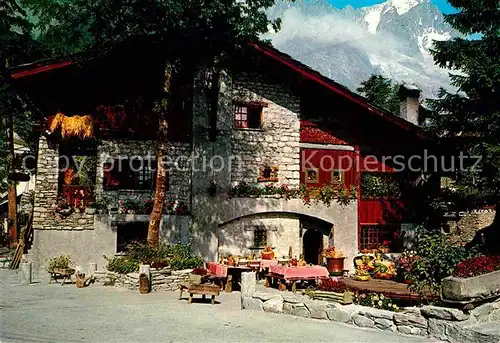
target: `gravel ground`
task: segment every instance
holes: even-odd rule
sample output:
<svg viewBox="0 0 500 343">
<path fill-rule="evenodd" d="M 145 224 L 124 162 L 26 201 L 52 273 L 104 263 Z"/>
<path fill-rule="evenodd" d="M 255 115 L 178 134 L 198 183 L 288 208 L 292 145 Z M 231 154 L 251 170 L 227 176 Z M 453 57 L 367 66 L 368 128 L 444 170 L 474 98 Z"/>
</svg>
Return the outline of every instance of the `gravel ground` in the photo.
<svg viewBox="0 0 500 343">
<path fill-rule="evenodd" d="M 240 310 L 239 293 L 221 294 L 216 305 L 211 305 L 209 300 L 202 301 L 200 296 L 195 296 L 193 303 L 189 305 L 186 298 L 178 300 L 178 292 L 159 292 L 143 295 L 129 290 L 91 285 L 90 287 L 79 289 L 70 284 L 62 286 L 37 283 L 30 285 L 18 285 L 20 276 L 13 271 L 0 269 L 0 342 L 188 342 L 288 342 L 382 342 L 386 343 L 419 342 L 431 342 L 431 340 L 378 331 L 360 329 L 338 323 L 244 310 Z"/>
</svg>

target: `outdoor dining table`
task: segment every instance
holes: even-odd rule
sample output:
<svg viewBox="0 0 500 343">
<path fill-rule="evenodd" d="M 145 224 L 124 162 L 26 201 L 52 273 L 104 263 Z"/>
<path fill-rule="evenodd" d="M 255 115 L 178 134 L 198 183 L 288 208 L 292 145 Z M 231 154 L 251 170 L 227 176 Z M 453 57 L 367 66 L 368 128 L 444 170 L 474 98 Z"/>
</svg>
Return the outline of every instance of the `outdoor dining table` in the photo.
<svg viewBox="0 0 500 343">
<path fill-rule="evenodd" d="M 225 265 L 215 262 L 208 262 L 208 269 L 213 276 L 221 278 L 226 278 L 225 291 L 228 293 L 232 292 L 232 291 L 241 279 L 241 273 L 246 271 L 250 271 L 251 269 L 250 267 L 242 266 L 233 266 Z"/>
<path fill-rule="evenodd" d="M 329 272 L 325 267 L 317 265 L 307 266 L 302 267 L 288 266 L 275 265 L 269 267 L 269 273 L 266 278 L 266 287 L 270 287 L 276 278 L 279 282 L 279 289 L 282 291 L 286 290 L 286 285 L 289 281 L 292 286 L 292 291 L 295 292 L 296 290 L 296 285 L 297 281 L 319 280 L 329 278 Z"/>
</svg>

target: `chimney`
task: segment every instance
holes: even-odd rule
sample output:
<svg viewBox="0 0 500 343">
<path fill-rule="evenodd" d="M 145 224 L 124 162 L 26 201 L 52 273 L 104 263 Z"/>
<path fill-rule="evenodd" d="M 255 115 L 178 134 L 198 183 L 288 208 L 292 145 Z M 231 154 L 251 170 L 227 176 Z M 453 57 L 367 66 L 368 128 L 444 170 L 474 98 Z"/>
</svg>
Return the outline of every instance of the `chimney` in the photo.
<svg viewBox="0 0 500 343">
<path fill-rule="evenodd" d="M 400 101 L 400 117 L 418 126 L 420 124 L 419 115 L 420 102 L 419 101 L 421 90 L 415 86 L 406 84 L 404 84 L 399 87 L 398 94 Z"/>
</svg>

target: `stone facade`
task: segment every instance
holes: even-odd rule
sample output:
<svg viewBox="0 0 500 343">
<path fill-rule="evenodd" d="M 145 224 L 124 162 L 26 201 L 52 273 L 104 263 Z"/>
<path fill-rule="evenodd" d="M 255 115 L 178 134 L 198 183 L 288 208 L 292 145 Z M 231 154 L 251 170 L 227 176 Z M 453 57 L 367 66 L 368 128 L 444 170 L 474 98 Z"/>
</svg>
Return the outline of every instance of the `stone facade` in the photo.
<svg viewBox="0 0 500 343">
<path fill-rule="evenodd" d="M 233 90 L 233 100 L 247 102 L 262 102 L 268 107 L 263 107 L 262 122 L 262 129 L 235 129 L 231 143 L 232 155 L 241 157 L 241 165 L 233 164 L 231 178 L 232 182 L 240 182 L 255 183 L 263 166 L 279 166 L 279 183 L 297 186 L 300 182 L 300 151 L 299 147 L 300 135 L 300 98 L 292 94 L 291 90 L 281 85 L 265 79 L 264 75 L 240 74 L 235 78 Z"/>
<path fill-rule="evenodd" d="M 169 221 L 162 234 L 169 242 L 176 241 L 187 242 L 187 237 L 191 237 L 194 248 L 207 260 L 216 260 L 220 250 L 226 253 L 245 254 L 253 241 L 253 234 L 245 228 L 257 225 L 268 228 L 270 241 L 279 256 L 287 255 L 291 246 L 295 255 L 301 255 L 303 247 L 301 233 L 308 229 L 306 217 L 317 218 L 323 222 L 325 235 L 324 246 L 328 246 L 331 226 L 336 226 L 333 239 L 337 247 L 344 250 L 349 260 L 357 253 L 357 201 L 345 206 L 335 204 L 330 207 L 319 205 L 305 206 L 300 199 L 229 199 L 227 195 L 231 187 L 240 182 L 257 183 L 261 168 L 265 166 L 279 166 L 277 184 L 300 185 L 300 99 L 289 86 L 270 80 L 263 75 L 239 74 L 234 77 L 223 73 L 220 78 L 220 87 L 216 114 L 210 107 L 211 102 L 206 91 L 208 73 L 200 72 L 195 77 L 195 93 L 193 101 L 193 139 L 192 144 L 174 142 L 169 144 L 168 162 L 181 161 L 180 169 L 169 164 L 169 187 L 166 200 L 176 198 L 188 205 L 190 212 L 189 218 L 190 228 Z M 51 202 L 57 195 L 57 148 L 50 148 L 43 136 L 40 140 L 39 165 L 35 195 L 35 228 L 54 230 L 49 233 L 35 232 L 34 255 L 42 259 L 63 253 L 77 255 L 78 263 L 87 263 L 89 259 L 97 259 L 98 265 L 103 265 L 102 254 L 115 254 L 116 238 L 110 219 L 102 220 L 90 214 L 73 214 L 64 220 L 54 216 Z M 143 201 L 152 197 L 152 191 L 104 190 L 103 185 L 104 172 L 102 167 L 108 158 L 139 156 L 147 158 L 156 158 L 155 141 L 140 141 L 107 139 L 97 141 L 96 199 L 104 199 L 110 207 L 116 207 L 120 200 L 133 199 Z M 255 130 L 234 128 L 234 103 L 248 101 L 263 103 L 262 128 Z M 223 161 L 225 168 L 217 169 L 211 162 L 214 158 Z M 215 194 L 209 194 L 208 187 L 214 181 L 217 189 Z M 241 158 L 241 164 L 231 162 L 231 168 L 227 167 L 234 156 Z M 86 234 L 78 235 L 68 231 L 87 230 Z M 88 253 L 82 249 L 89 245 Z M 196 157 L 188 162 L 188 157 Z"/>
<path fill-rule="evenodd" d="M 156 160 L 156 145 L 155 141 L 149 140 L 144 141 L 122 140 L 104 140 L 99 143 L 97 153 L 98 157 L 97 164 L 96 187 L 96 198 L 106 200 L 109 204 L 118 207 L 119 200 L 134 199 L 142 202 L 153 198 L 154 190 L 103 190 L 103 183 L 104 172 L 103 165 L 108 159 L 137 156 L 146 160 Z M 168 171 L 168 182 L 169 186 L 165 196 L 167 201 L 176 199 L 185 203 L 189 208 L 191 191 L 190 180 L 190 169 L 187 162 L 191 155 L 191 149 L 188 143 L 171 142 L 168 147 L 167 160 L 166 160 Z"/>
<path fill-rule="evenodd" d="M 489 226 L 492 224 L 495 217 L 496 211 L 491 209 L 486 209 L 484 210 L 479 210 L 465 213 L 458 221 L 454 220 L 449 220 L 448 224 L 450 228 L 450 233 L 457 241 L 466 242 L 471 241 L 474 237 L 477 231 Z"/>
<path fill-rule="evenodd" d="M 50 144 L 44 136 L 41 136 L 39 140 L 37 174 L 36 178 L 34 208 L 33 227 L 40 230 L 93 230 L 94 224 L 94 216 L 83 213 L 73 213 L 67 216 L 59 215 L 55 213 L 55 209 L 56 199 L 58 195 L 58 182 L 59 150 L 57 145 Z"/>
<path fill-rule="evenodd" d="M 297 256 L 300 254 L 300 220 L 298 215 L 283 213 L 270 214 L 260 214 L 253 216 L 241 218 L 235 221 L 219 226 L 219 254 L 228 255 L 241 255 L 246 256 L 250 254 L 260 255 L 260 247 L 254 246 L 254 233 L 256 229 L 263 228 L 267 231 L 267 245 L 272 246 L 277 257 L 288 256 L 290 246 Z"/>
</svg>

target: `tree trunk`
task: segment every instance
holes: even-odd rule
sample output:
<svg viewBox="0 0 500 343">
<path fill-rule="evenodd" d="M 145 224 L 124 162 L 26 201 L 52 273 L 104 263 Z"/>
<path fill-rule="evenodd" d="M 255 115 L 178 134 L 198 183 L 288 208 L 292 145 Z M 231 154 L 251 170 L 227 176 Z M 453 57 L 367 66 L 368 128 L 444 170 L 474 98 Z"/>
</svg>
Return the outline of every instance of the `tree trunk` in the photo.
<svg viewBox="0 0 500 343">
<path fill-rule="evenodd" d="M 9 179 L 8 198 L 8 228 L 9 236 L 12 240 L 12 244 L 16 244 L 18 239 L 17 226 L 17 198 L 16 185 L 15 181 Z M 14 152 L 13 121 L 12 114 L 8 109 L 7 122 L 7 135 L 8 153 L 7 158 L 9 173 L 13 172 L 14 168 Z"/>
<path fill-rule="evenodd" d="M 168 109 L 171 82 L 172 78 L 172 65 L 167 65 L 165 69 L 164 84 L 163 90 L 164 94 L 163 98 L 157 108 L 159 115 L 159 121 L 157 155 L 157 168 L 156 185 L 153 209 L 151 215 L 148 230 L 147 240 L 148 244 L 153 246 L 159 244 L 159 232 L 160 224 L 162 220 L 163 208 L 165 200 L 166 183 L 167 175 L 166 157 L 167 153 L 167 139 L 168 125 L 166 116 Z"/>
</svg>

